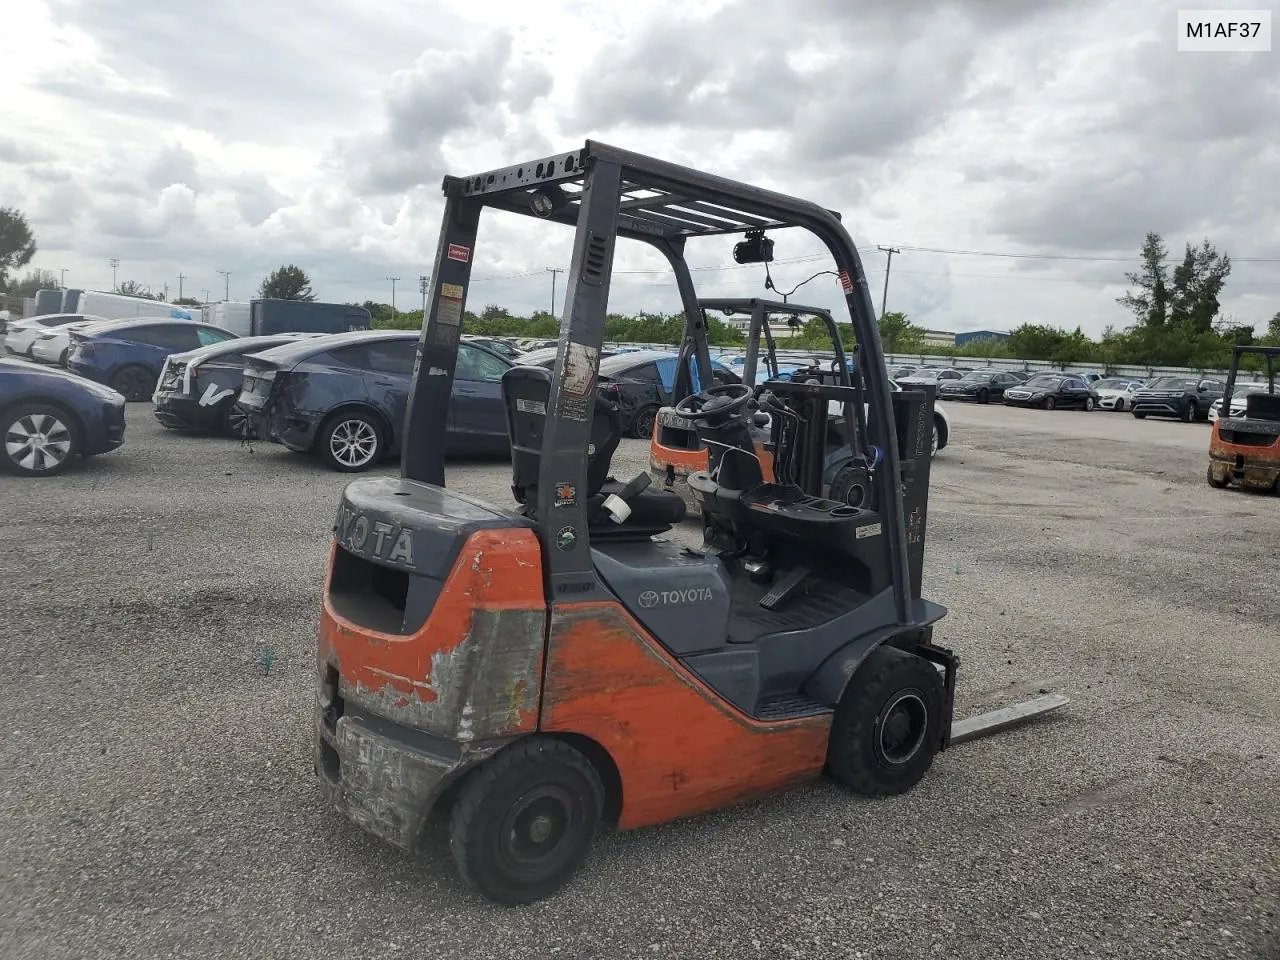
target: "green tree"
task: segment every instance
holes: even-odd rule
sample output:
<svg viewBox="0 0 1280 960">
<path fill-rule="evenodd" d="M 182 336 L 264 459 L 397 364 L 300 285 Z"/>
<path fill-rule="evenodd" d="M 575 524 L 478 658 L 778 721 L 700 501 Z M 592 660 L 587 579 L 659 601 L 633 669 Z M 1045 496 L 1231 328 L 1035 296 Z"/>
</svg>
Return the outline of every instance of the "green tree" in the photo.
<svg viewBox="0 0 1280 960">
<path fill-rule="evenodd" d="M 1220 309 L 1220 295 L 1231 270 L 1230 258 L 1219 254 L 1206 238 L 1198 249 L 1187 243 L 1183 262 L 1174 269 L 1169 319 L 1173 325 L 1188 325 L 1199 334 L 1212 331 Z"/>
<path fill-rule="evenodd" d="M 37 251 L 37 245 L 26 218 L 17 208 L 3 207 L 0 211 L 0 291 L 16 292 L 8 289 L 10 273 L 18 270 L 28 265 Z"/>
<path fill-rule="evenodd" d="M 259 289 L 259 297 L 263 299 L 279 299 L 313 301 L 317 298 L 312 292 L 308 275 L 300 268 L 294 265 L 286 265 L 275 270 L 263 281 Z"/>
<path fill-rule="evenodd" d="M 190 297 L 180 297 L 171 301 L 174 305 L 185 306 L 202 306 L 201 301 Z"/>
<path fill-rule="evenodd" d="M 59 285 L 57 276 L 51 271 L 36 268 L 28 271 L 23 275 L 22 279 L 12 284 L 7 292 L 15 296 L 26 297 L 34 297 L 39 290 L 46 289 L 56 289 Z"/>
<path fill-rule="evenodd" d="M 1137 287 L 1137 291 L 1128 291 L 1116 301 L 1133 313 L 1138 323 L 1150 327 L 1159 328 L 1168 323 L 1172 293 L 1170 288 L 1166 263 L 1167 249 L 1159 234 L 1148 231 L 1140 252 L 1142 266 L 1139 271 L 1126 273 L 1124 278 Z"/>
<path fill-rule="evenodd" d="M 924 330 L 910 323 L 903 312 L 887 312 L 878 321 L 879 331 L 884 351 L 888 353 L 916 353 L 923 347 Z"/>
<path fill-rule="evenodd" d="M 1262 340 L 1266 345 L 1275 346 L 1280 346 L 1280 312 L 1276 312 L 1269 321 L 1267 333 Z"/>
<path fill-rule="evenodd" d="M 120 295 L 150 299 L 160 299 L 159 295 L 154 295 L 148 287 L 136 281 L 129 280 L 120 284 L 117 290 Z"/>
</svg>

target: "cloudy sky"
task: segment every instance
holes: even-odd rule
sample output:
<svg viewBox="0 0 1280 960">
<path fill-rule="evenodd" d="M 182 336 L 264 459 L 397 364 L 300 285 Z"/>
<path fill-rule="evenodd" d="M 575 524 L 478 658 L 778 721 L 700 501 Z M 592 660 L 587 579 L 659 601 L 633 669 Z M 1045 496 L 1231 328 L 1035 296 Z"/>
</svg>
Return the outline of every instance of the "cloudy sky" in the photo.
<svg viewBox="0 0 1280 960">
<path fill-rule="evenodd" d="M 878 306 L 886 264 L 878 245 L 897 245 L 887 302 L 923 325 L 944 329 L 1010 329 L 1023 321 L 1082 327 L 1092 335 L 1130 320 L 1115 302 L 1146 230 L 1161 232 L 1175 252 L 1206 237 L 1235 259 L 1223 312 L 1263 328 L 1280 300 L 1280 54 L 1179 54 L 1175 2 L 970 0 L 913 4 L 874 0 L 652 0 L 648 3 L 486 0 L 217 0 L 201 5 L 144 0 L 25 0 L 5 12 L 6 51 L 0 72 L 0 202 L 26 211 L 41 243 L 35 266 L 66 271 L 67 286 L 108 289 L 114 256 L 120 277 L 176 292 L 221 299 L 228 270 L 231 299 L 249 299 L 266 271 L 288 261 L 305 267 L 322 299 L 390 301 L 393 275 L 402 310 L 418 302 L 417 277 L 429 271 L 438 232 L 441 175 L 471 173 L 575 148 L 590 137 L 806 197 L 840 211 L 860 247 Z M 495 214 L 482 224 L 469 309 L 495 302 L 525 312 L 550 305 L 551 267 L 566 266 L 570 232 Z M 675 287 L 653 254 L 622 244 L 610 309 L 676 310 Z M 719 296 L 763 294 L 761 268 L 733 266 L 730 240 L 704 240 L 689 248 L 702 293 Z M 783 289 L 828 266 L 815 240 L 780 234 L 774 276 Z M 795 299 L 835 306 L 839 287 L 830 276 L 816 279 Z"/>
</svg>

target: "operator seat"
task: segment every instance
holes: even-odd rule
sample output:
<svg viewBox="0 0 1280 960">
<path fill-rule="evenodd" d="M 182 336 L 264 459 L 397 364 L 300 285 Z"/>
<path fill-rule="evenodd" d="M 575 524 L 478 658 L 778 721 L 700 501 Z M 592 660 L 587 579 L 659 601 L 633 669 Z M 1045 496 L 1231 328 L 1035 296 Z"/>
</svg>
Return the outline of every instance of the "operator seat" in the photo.
<svg viewBox="0 0 1280 960">
<path fill-rule="evenodd" d="M 587 502 L 589 535 L 596 538 L 623 539 L 646 537 L 665 532 L 684 519 L 687 507 L 683 499 L 677 494 L 649 488 L 649 474 L 643 473 L 626 486 L 610 476 L 611 461 L 623 435 L 622 419 L 618 406 L 597 392 L 587 454 L 587 490 L 581 492 Z M 537 507 L 543 437 L 551 386 L 551 371 L 539 366 L 515 366 L 507 370 L 501 379 L 512 453 L 513 495 L 522 505 L 525 515 L 533 517 Z M 602 508 L 605 498 L 611 495 L 622 496 L 632 511 L 622 524 L 614 522 Z"/>
</svg>

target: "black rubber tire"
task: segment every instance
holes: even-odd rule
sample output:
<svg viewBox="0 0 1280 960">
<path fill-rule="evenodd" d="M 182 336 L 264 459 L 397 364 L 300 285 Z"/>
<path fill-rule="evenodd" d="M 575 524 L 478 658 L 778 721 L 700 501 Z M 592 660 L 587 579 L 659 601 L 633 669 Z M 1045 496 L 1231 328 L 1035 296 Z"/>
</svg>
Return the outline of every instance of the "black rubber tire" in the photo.
<svg viewBox="0 0 1280 960">
<path fill-rule="evenodd" d="M 385 451 L 385 434 L 383 425 L 375 414 L 361 410 L 351 409 L 334 413 L 323 422 L 316 435 L 315 448 L 320 458 L 329 468 L 339 472 L 353 473 L 367 471 L 379 463 Z M 346 461 L 339 459 L 333 449 L 335 433 L 341 430 L 356 431 L 365 436 L 372 436 L 372 453 L 365 459 Z"/>
<path fill-rule="evenodd" d="M 1043 402 L 1043 408 L 1046 410 L 1052 411 L 1056 409 L 1056 399 L 1050 395 Z"/>
<path fill-rule="evenodd" d="M 1212 465 L 1207 470 L 1206 478 L 1209 485 L 1217 489 L 1222 489 L 1229 486 L 1230 480 L 1216 481 L 1213 475 Z"/>
<path fill-rule="evenodd" d="M 938 451 L 945 448 L 949 440 L 949 432 L 945 423 L 939 415 L 935 414 L 933 428 L 933 436 L 931 439 L 931 459 L 936 457 Z"/>
<path fill-rule="evenodd" d="M 930 768 L 940 743 L 944 688 L 937 670 L 929 661 L 894 647 L 880 646 L 871 653 L 853 675 L 836 709 L 828 744 L 827 770 L 834 780 L 865 797 L 901 794 L 915 786 Z M 897 706 L 904 706 L 909 717 L 909 739 L 915 750 L 891 759 L 883 747 L 883 728 L 886 718 L 898 723 Z"/>
<path fill-rule="evenodd" d="M 1197 415 L 1196 405 L 1194 401 L 1187 399 L 1184 403 L 1180 416 L 1182 422 L 1187 423 L 1191 422 Z"/>
<path fill-rule="evenodd" d="M 977 395 L 977 402 L 980 404 L 987 404 L 990 398 L 989 393 L 986 389 L 981 389 Z"/>
<path fill-rule="evenodd" d="M 1147 414 L 1144 412 L 1133 411 L 1132 416 L 1136 419 L 1141 420 L 1146 418 Z"/>
<path fill-rule="evenodd" d="M 156 387 L 156 376 L 145 367 L 137 364 L 129 364 L 112 373 L 109 385 L 131 402 L 138 402 L 150 399 Z"/>
<path fill-rule="evenodd" d="M 245 436 L 244 426 L 248 422 L 243 413 L 237 411 L 236 406 L 238 394 L 223 401 L 219 408 L 215 430 L 218 434 L 239 439 L 253 439 Z"/>
<path fill-rule="evenodd" d="M 659 408 L 654 405 L 647 405 L 638 411 L 632 423 L 631 432 L 635 438 L 645 440 L 652 438 L 655 418 Z"/>
<path fill-rule="evenodd" d="M 1086 412 L 1092 412 L 1095 408 L 1095 403 L 1092 397 L 1087 397 L 1084 402 L 1083 409 Z"/>
<path fill-rule="evenodd" d="M 12 474 L 30 477 L 49 477 L 61 473 L 81 452 L 83 445 L 81 426 L 67 411 L 53 405 L 34 403 L 9 407 L 0 417 L 0 469 Z M 52 424 L 46 421 L 23 423 L 27 418 L 42 418 L 52 417 L 65 428 L 49 436 L 50 440 L 59 444 L 66 443 L 67 449 L 60 462 L 40 469 L 25 468 L 9 452 L 10 430 L 21 425 L 22 434 L 30 434 L 32 429 L 51 428 Z M 15 442 L 22 442 L 15 436 Z"/>
<path fill-rule="evenodd" d="M 1114 408 L 1114 412 L 1124 412 L 1126 408 L 1125 406 L 1125 402 L 1123 398 L 1117 398 L 1116 403 Z"/>
<path fill-rule="evenodd" d="M 58 360 L 58 365 L 61 367 L 66 368 L 69 357 L 69 348 L 65 348 L 60 354 Z"/>
<path fill-rule="evenodd" d="M 866 509 L 874 509 L 874 488 L 866 469 L 859 463 L 848 463 L 838 469 L 833 479 L 828 492 L 829 499 L 851 506 Z"/>
<path fill-rule="evenodd" d="M 506 747 L 468 776 L 457 796 L 450 818 L 450 849 L 462 878 L 492 902 L 511 906 L 525 904 L 550 896 L 568 882 L 588 856 L 601 822 L 604 806 L 604 790 L 599 776 L 589 759 L 565 741 L 533 735 Z M 523 864 L 516 862 L 521 808 L 521 804 L 540 803 L 542 816 L 526 823 L 525 843 L 539 843 L 531 836 L 540 819 L 551 818 L 553 844 L 540 855 L 526 856 Z"/>
</svg>

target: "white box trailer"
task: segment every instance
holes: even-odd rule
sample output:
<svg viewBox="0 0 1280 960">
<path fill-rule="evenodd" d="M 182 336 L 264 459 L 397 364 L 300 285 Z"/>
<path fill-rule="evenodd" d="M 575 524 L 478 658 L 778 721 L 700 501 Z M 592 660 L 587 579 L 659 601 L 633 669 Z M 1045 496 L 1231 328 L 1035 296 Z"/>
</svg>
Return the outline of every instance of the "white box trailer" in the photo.
<svg viewBox="0 0 1280 960">
<path fill-rule="evenodd" d="M 177 319 L 195 320 L 200 318 L 200 308 L 186 307 L 146 298 L 95 291 L 69 291 L 62 305 L 62 312 L 75 313 L 109 319 L 125 319 L 135 317 L 160 317 L 167 316 Z"/>
<path fill-rule="evenodd" d="M 252 328 L 251 317 L 251 304 L 247 302 L 238 302 L 224 301 L 205 305 L 205 321 L 241 336 L 250 336 Z"/>
</svg>

